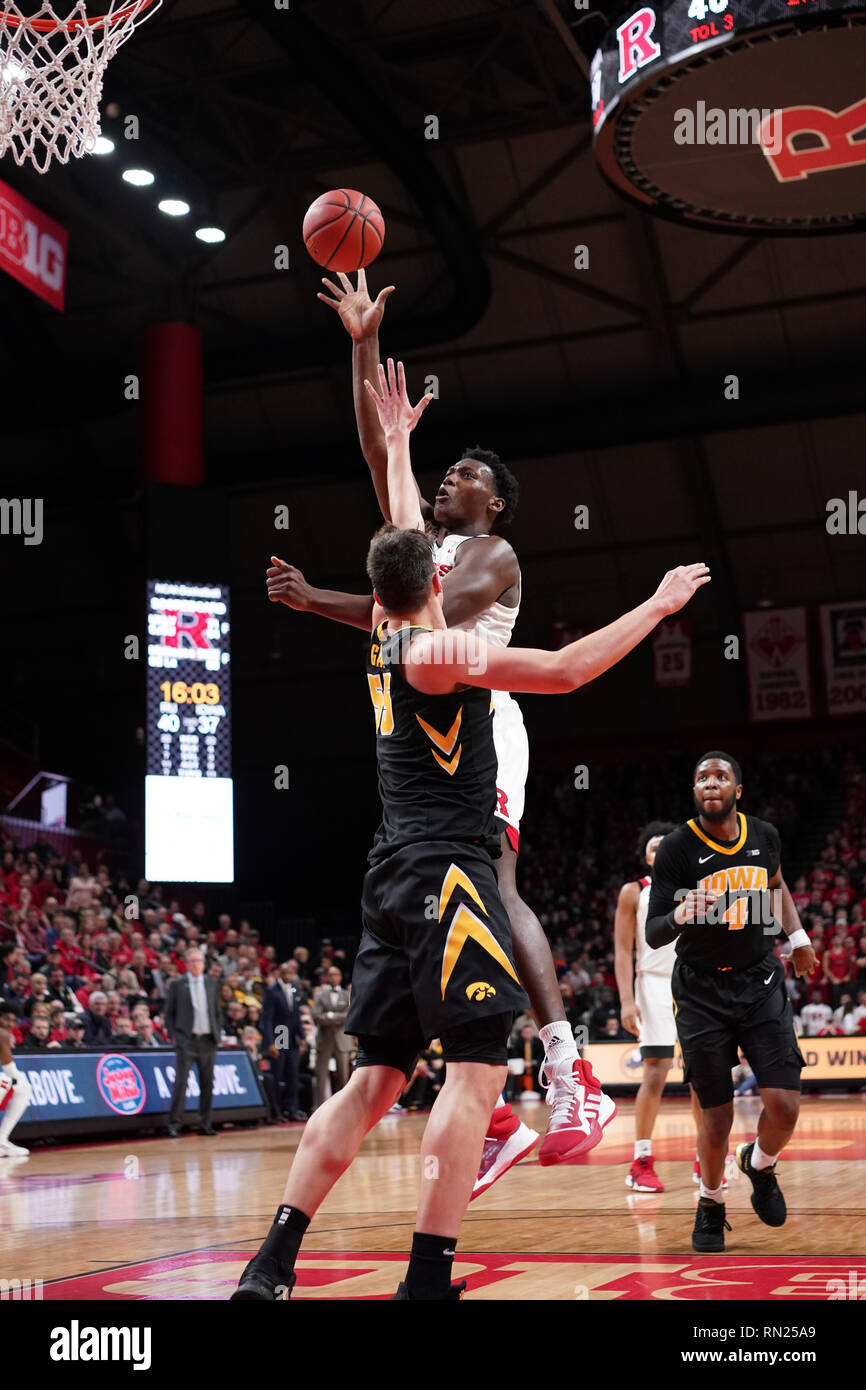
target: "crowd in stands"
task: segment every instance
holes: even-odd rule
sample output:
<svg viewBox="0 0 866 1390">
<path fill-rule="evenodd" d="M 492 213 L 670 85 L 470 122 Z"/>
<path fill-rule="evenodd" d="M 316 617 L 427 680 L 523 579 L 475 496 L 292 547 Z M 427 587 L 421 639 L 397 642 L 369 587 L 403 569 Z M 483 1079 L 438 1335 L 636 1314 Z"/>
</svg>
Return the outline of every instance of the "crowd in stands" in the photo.
<svg viewBox="0 0 866 1390">
<path fill-rule="evenodd" d="M 17 1051 L 171 1047 L 163 1014 L 169 982 L 186 971 L 185 954 L 196 946 L 205 952 L 207 972 L 220 983 L 221 1047 L 245 1046 L 264 1079 L 272 1068 L 268 1048 L 263 1047 L 262 1012 L 266 989 L 278 979 L 279 963 L 274 945 L 264 944 L 249 921 L 234 922 L 225 912 L 211 922 L 204 901 L 195 902 L 187 916 L 174 899 L 164 903 L 162 887 L 141 880 L 133 886 L 122 873 L 111 874 L 104 864 L 93 869 L 74 851 L 66 861 L 49 843 L 37 843 L 22 851 L 7 833 L 0 840 L 0 1027 L 8 1030 Z M 300 1091 L 306 1112 L 312 1108 L 316 1037 L 316 992 L 345 960 L 342 952 L 324 941 L 315 960 L 306 946 L 295 947 L 290 973 L 301 995 Z M 279 1097 L 273 1087 L 264 1084 L 273 1119 L 279 1116 Z"/>
<path fill-rule="evenodd" d="M 185 953 L 196 946 L 205 952 L 207 970 L 220 984 L 222 1046 L 245 1046 L 263 1077 L 271 1070 L 261 1024 L 265 991 L 277 980 L 281 961 L 250 922 L 222 914 L 211 920 L 204 902 L 196 902 L 187 914 L 157 886 L 84 861 L 76 851 L 66 859 L 49 844 L 38 841 L 24 850 L 7 833 L 0 841 L 0 1024 L 9 1030 L 17 1049 L 148 1048 L 170 1045 L 163 1014 L 168 982 L 185 971 Z M 656 816 L 677 820 L 688 816 L 689 760 L 674 756 L 653 770 L 617 765 L 607 769 L 590 797 L 538 768 L 521 842 L 520 875 L 522 897 L 535 909 L 549 938 L 569 1023 L 586 1030 L 590 1041 L 635 1039 L 621 1027 L 613 964 L 613 917 L 621 883 L 644 872 L 633 853 L 640 824 Z M 764 760 L 748 771 L 744 809 L 778 825 L 782 837 L 783 862 L 796 906 L 819 960 L 819 969 L 807 980 L 795 980 L 789 966 L 787 983 L 801 1037 L 866 1035 L 866 756 L 824 753 L 783 761 Z M 351 964 L 326 941 L 314 957 L 303 945 L 293 950 L 291 975 L 302 997 L 299 1078 L 303 1111 L 312 1109 L 316 1043 L 315 994 L 337 965 L 348 985 Z M 793 861 L 815 798 L 835 777 L 843 800 L 842 817 L 813 862 Z M 539 1045 L 531 1019 L 519 1018 L 512 1036 L 512 1093 L 538 1074 Z M 420 1062 L 401 1104 L 412 1108 L 431 1104 L 443 1080 L 441 1053 L 434 1044 Z M 273 1119 L 279 1114 L 279 1099 L 272 1084 L 264 1085 Z"/>
</svg>

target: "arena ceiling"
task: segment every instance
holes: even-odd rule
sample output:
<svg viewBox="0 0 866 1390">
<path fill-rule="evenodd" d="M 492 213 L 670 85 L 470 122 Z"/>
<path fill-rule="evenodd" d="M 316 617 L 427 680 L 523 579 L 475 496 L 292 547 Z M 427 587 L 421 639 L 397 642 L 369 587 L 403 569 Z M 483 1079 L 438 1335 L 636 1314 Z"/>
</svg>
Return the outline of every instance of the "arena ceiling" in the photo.
<svg viewBox="0 0 866 1390">
<path fill-rule="evenodd" d="M 167 0 L 111 63 L 103 105 L 115 155 L 74 161 L 40 176 L 4 161 L 0 175 L 71 230 L 67 313 L 61 315 L 3 276 L 0 299 L 9 331 L 0 340 L 6 406 L 0 424 L 6 489 L 44 487 L 57 501 L 89 508 L 135 497 L 138 407 L 124 398 L 124 377 L 136 368 L 141 327 L 159 318 L 189 318 L 202 328 L 205 354 L 208 483 L 261 495 L 284 479 L 313 497 L 322 482 L 337 486 L 321 532 L 312 520 L 304 536 L 316 557 L 327 539 L 349 534 L 367 488 L 356 444 L 349 392 L 349 344 L 335 316 L 315 299 L 319 274 L 301 244 L 302 213 L 319 192 L 337 186 L 359 187 L 377 200 L 387 221 L 386 247 L 369 274 L 372 289 L 394 282 L 382 345 L 406 358 L 415 390 L 433 373 L 441 395 L 416 439 L 417 465 L 437 470 L 466 442 L 486 444 L 545 489 L 523 505 L 518 538 L 542 611 L 577 609 L 601 617 L 638 594 L 675 543 L 696 541 L 715 568 L 718 624 L 762 598 L 775 603 L 860 596 L 863 541 L 824 533 L 824 506 L 861 478 L 866 264 L 862 235 L 791 239 L 714 234 L 659 221 L 625 203 L 601 178 L 592 155 L 585 56 L 569 48 L 537 0 L 292 0 L 288 11 L 264 0 Z M 129 161 L 154 168 L 159 191 L 182 192 L 198 216 L 226 228 L 226 242 L 209 248 L 155 209 L 154 191 L 130 188 L 118 176 Z M 587 502 L 598 525 L 582 539 L 580 579 L 570 573 L 574 504 Z M 128 116 L 138 117 L 139 140 L 123 141 Z M 277 246 L 289 247 L 290 269 L 274 268 Z M 588 247 L 588 269 L 574 268 L 578 245 Z M 587 15 L 590 54 L 600 14 Z M 725 380 L 739 380 L 739 400 L 727 399 Z M 438 140 L 424 138 L 430 116 L 438 119 Z"/>
</svg>

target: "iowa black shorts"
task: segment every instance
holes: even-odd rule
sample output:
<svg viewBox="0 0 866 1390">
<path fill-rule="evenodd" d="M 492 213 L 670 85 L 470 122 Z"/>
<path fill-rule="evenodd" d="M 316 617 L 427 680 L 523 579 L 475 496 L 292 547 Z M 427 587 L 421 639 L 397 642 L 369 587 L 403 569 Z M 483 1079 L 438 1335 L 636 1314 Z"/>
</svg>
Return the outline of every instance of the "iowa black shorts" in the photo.
<svg viewBox="0 0 866 1390">
<path fill-rule="evenodd" d="M 792 1008 L 786 992 L 784 967 L 772 952 L 761 961 L 743 970 L 697 971 L 678 958 L 673 971 L 672 988 L 678 1034 L 683 1055 L 685 1079 L 694 1086 L 702 1109 L 726 1104 L 734 1096 L 731 1070 L 738 1062 L 738 1047 L 742 1049 L 760 1087 L 801 1090 L 800 1071 L 805 1064 L 794 1030 Z"/>
<path fill-rule="evenodd" d="M 509 920 L 500 898 L 494 864 L 485 850 L 463 842 L 437 841 L 404 847 L 369 869 L 364 880 L 362 899 L 363 932 L 352 976 L 352 997 L 344 1031 L 363 1039 L 361 1062 L 368 1065 L 386 1049 L 395 1056 L 420 1052 L 433 1037 L 442 1040 L 445 1061 L 475 1060 L 505 1065 L 508 1034 L 514 1013 L 530 1007 L 515 971 Z M 478 1047 L 472 1047 L 473 1023 L 499 1016 L 502 1024 L 479 1029 Z"/>
</svg>

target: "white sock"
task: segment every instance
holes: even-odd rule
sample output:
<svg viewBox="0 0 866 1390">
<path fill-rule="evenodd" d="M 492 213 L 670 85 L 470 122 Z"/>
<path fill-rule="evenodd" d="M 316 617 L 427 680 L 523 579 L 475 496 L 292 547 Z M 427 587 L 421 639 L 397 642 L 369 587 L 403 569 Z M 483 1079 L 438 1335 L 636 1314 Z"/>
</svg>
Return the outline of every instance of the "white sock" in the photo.
<svg viewBox="0 0 866 1390">
<path fill-rule="evenodd" d="M 499 1097 L 492 1113 L 495 1114 L 498 1110 L 506 1108 L 508 1105 L 504 1092 L 502 1092 Z"/>
<path fill-rule="evenodd" d="M 774 1165 L 779 1157 L 778 1153 L 774 1156 L 767 1155 L 760 1147 L 756 1137 L 750 1161 L 750 1166 L 754 1169 L 759 1171 Z"/>
<path fill-rule="evenodd" d="M 652 1157 L 652 1140 L 637 1140 L 634 1144 L 634 1159 L 636 1160 L 642 1157 Z"/>
<path fill-rule="evenodd" d="M 700 1184 L 699 1193 L 701 1198 L 707 1198 L 719 1204 L 723 1204 L 723 1189 L 721 1185 L 715 1189 L 711 1189 L 706 1186 L 702 1180 Z"/>
<path fill-rule="evenodd" d="M 540 1029 L 539 1036 L 545 1048 L 545 1061 L 552 1067 L 568 1060 L 572 1061 L 578 1057 L 578 1053 L 573 1034 L 566 1020 L 545 1025 Z"/>
</svg>

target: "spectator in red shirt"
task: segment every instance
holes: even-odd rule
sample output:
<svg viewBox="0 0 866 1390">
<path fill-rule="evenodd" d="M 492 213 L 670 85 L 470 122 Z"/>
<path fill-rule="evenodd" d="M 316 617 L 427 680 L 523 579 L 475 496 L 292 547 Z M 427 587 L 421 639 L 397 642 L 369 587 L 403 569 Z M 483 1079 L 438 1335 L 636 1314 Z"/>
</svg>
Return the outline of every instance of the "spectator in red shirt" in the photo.
<svg viewBox="0 0 866 1390">
<path fill-rule="evenodd" d="M 844 930 L 837 930 L 823 958 L 823 976 L 830 989 L 830 1006 L 835 1009 L 838 1005 L 844 986 L 852 981 L 853 976 L 851 952 L 845 943 Z"/>
</svg>

